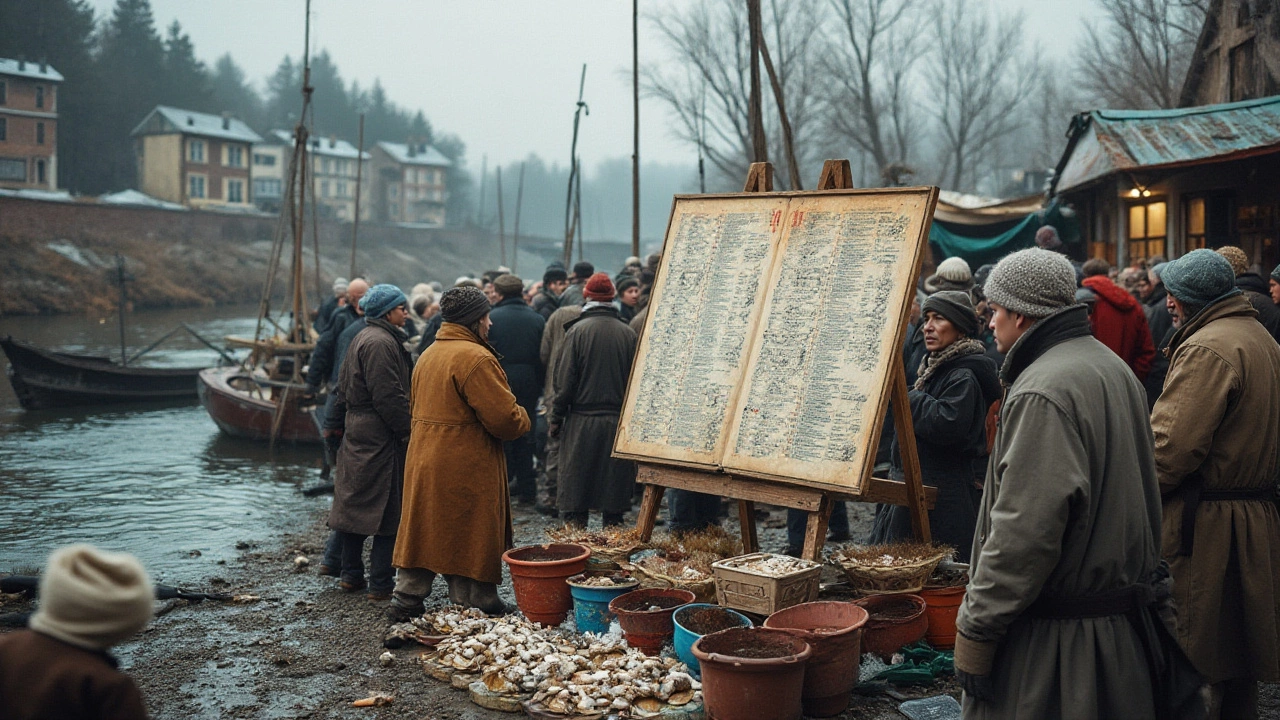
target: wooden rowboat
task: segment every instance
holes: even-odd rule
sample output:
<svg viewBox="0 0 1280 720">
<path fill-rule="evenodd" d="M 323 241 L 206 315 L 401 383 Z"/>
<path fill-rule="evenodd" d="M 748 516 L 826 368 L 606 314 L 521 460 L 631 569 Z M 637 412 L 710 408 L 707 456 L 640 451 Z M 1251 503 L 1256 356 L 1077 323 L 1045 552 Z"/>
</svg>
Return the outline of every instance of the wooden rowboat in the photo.
<svg viewBox="0 0 1280 720">
<path fill-rule="evenodd" d="M 7 336 L 0 339 L 0 345 L 9 361 L 7 375 L 23 409 L 32 410 L 59 407 L 135 402 L 193 400 L 197 398 L 197 377 L 202 368 L 160 368 L 124 366 L 106 357 L 55 352 Z"/>
<path fill-rule="evenodd" d="M 275 440 L 288 443 L 321 443 L 322 439 L 309 407 L 300 404 L 304 388 L 300 385 L 269 380 L 265 377 L 240 367 L 206 369 L 199 372 L 197 385 L 200 401 L 219 428 L 228 435 L 263 441 L 271 441 L 276 424 Z M 277 407 L 282 400 L 285 404 L 277 421 Z"/>
</svg>

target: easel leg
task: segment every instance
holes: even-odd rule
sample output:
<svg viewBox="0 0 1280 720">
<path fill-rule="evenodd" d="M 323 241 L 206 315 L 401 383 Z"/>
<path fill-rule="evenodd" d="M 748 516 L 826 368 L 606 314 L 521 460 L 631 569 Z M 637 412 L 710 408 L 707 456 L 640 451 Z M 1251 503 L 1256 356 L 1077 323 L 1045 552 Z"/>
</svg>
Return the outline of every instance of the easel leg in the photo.
<svg viewBox="0 0 1280 720">
<path fill-rule="evenodd" d="M 894 376 L 891 382 L 891 397 L 897 441 L 899 445 L 905 483 L 907 490 L 908 508 L 914 536 L 919 540 L 926 543 L 931 543 L 931 532 L 924 494 L 922 478 L 915 438 L 906 383 L 905 370 L 900 362 L 896 362 Z"/>
<path fill-rule="evenodd" d="M 640 533 L 641 542 L 649 542 L 653 533 L 661 503 L 665 490 L 664 486 L 646 484 L 639 513 L 637 529 Z"/>
<path fill-rule="evenodd" d="M 822 547 L 825 543 L 827 528 L 834 503 L 830 495 L 823 494 L 818 511 L 808 514 L 802 557 L 820 563 Z"/>
<path fill-rule="evenodd" d="M 739 499 L 738 504 L 741 535 L 744 553 L 755 553 L 759 551 L 759 545 L 755 522 L 755 507 L 753 501 Z"/>
</svg>

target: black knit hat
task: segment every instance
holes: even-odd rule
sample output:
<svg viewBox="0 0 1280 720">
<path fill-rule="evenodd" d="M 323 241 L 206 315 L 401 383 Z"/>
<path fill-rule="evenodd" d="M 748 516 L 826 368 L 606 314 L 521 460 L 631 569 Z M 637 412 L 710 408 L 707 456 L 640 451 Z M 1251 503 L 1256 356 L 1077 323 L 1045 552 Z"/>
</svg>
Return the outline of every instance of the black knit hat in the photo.
<svg viewBox="0 0 1280 720">
<path fill-rule="evenodd" d="M 957 291 L 943 290 L 930 295 L 925 301 L 921 310 L 922 314 L 933 312 L 947 319 L 964 335 L 971 338 L 977 337 L 979 333 L 979 322 L 969 295 L 965 292 Z"/>
<path fill-rule="evenodd" d="M 563 267 L 559 267 L 549 266 L 544 273 L 542 280 L 544 285 L 548 285 L 554 282 L 566 281 L 569 277 Z"/>
<path fill-rule="evenodd" d="M 596 272 L 593 263 L 582 261 L 574 265 L 574 277 L 577 279 L 584 280 L 590 277 Z"/>
<path fill-rule="evenodd" d="M 443 294 L 440 301 L 441 313 L 443 321 L 468 326 L 480 319 L 490 312 L 491 307 L 488 299 L 480 289 L 474 287 L 464 286 L 450 289 Z"/>
</svg>

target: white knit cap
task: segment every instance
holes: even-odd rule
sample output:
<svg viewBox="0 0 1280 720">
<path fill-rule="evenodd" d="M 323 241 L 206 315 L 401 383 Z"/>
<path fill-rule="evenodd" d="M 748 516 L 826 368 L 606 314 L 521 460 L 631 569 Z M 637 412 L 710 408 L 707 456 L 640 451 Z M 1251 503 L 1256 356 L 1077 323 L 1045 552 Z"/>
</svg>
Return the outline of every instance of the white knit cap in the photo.
<svg viewBox="0 0 1280 720">
<path fill-rule="evenodd" d="M 151 581 L 143 567 L 132 555 L 102 551 L 88 544 L 76 544 L 55 551 L 50 557 L 40 582 L 39 592 L 40 604 L 28 623 L 31 629 L 77 646 L 97 650 L 104 650 L 134 635 L 150 621 L 153 609 L 153 589 Z"/>
<path fill-rule="evenodd" d="M 936 275 L 949 281 L 963 283 L 970 281 L 972 278 L 972 273 L 969 265 L 964 259 L 958 256 L 953 256 L 944 260 L 937 266 Z"/>
<path fill-rule="evenodd" d="M 1038 248 L 1030 248 L 1010 254 L 999 261 L 988 277 L 983 291 L 989 301 L 1010 311 L 1034 318 L 1043 318 L 1064 307 L 1075 304 L 1076 277 L 1074 269 L 1065 255 Z"/>
</svg>

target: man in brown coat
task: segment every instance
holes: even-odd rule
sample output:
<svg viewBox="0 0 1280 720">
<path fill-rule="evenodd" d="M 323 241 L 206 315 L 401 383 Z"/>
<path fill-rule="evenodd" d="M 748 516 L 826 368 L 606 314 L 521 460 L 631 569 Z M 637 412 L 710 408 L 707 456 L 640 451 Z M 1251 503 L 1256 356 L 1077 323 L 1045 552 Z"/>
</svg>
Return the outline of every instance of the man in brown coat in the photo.
<svg viewBox="0 0 1280 720">
<path fill-rule="evenodd" d="M 1164 499 L 1162 551 L 1170 563 L 1178 609 L 1178 639 L 1199 671 L 1213 684 L 1212 717 L 1257 718 L 1257 682 L 1280 680 L 1280 517 L 1274 504 L 1280 454 L 1280 348 L 1257 320 L 1255 310 L 1234 285 L 1234 272 L 1226 259 L 1208 249 L 1196 250 L 1168 264 L 1162 275 L 1176 329 L 1169 347 L 1170 366 L 1164 389 L 1152 413 L 1158 476 Z"/>
<path fill-rule="evenodd" d="M 0 636 L 0 718 L 15 720 L 146 720 L 147 715 L 141 694 L 131 678 L 117 670 L 116 660 L 106 651 L 140 631 L 152 617 L 153 584 L 137 560 L 128 554 L 103 552 L 83 543 L 54 551 L 40 580 L 40 609 L 31 617 L 30 628 Z"/>
<path fill-rule="evenodd" d="M 451 601 L 497 615 L 507 610 L 496 593 L 502 578 L 501 556 L 512 544 L 513 535 L 503 442 L 518 438 L 530 430 L 530 417 L 516 401 L 496 355 L 486 341 L 490 325 L 488 301 L 479 289 L 458 286 L 443 294 L 440 304 L 443 323 L 434 343 L 424 351 L 413 371 L 411 406 L 412 426 L 405 472 L 401 523 L 393 557 L 398 572 L 389 617 L 398 622 L 421 613 L 436 574 L 446 575 Z"/>
</svg>

